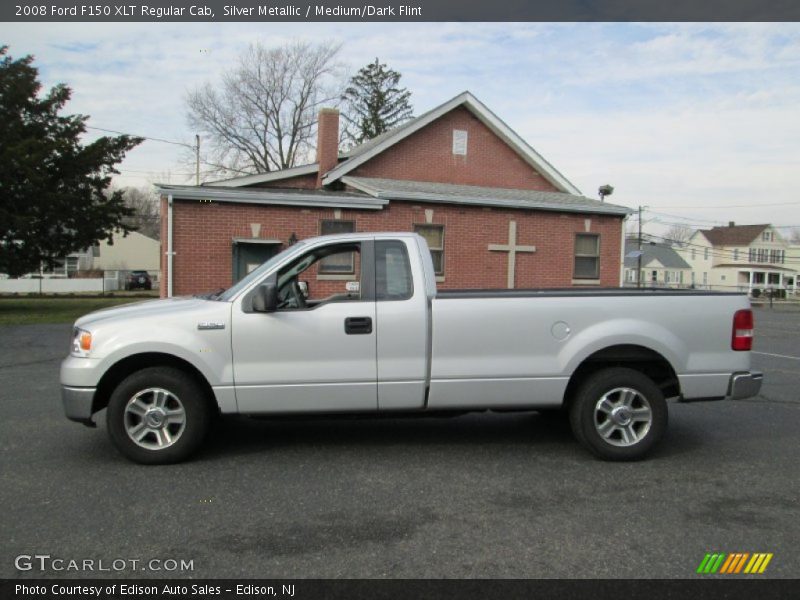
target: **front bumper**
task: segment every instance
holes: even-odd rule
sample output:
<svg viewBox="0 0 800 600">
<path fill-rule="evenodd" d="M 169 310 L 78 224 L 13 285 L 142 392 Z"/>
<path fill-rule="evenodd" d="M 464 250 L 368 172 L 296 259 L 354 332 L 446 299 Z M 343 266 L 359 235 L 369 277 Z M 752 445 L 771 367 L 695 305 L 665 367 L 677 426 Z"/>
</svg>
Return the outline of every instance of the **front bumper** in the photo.
<svg viewBox="0 0 800 600">
<path fill-rule="evenodd" d="M 93 402 L 96 388 L 79 388 L 66 386 L 62 386 L 62 401 L 66 417 L 71 420 L 93 427 L 95 426 L 92 417 Z"/>
<path fill-rule="evenodd" d="M 732 399 L 742 399 L 755 396 L 759 393 L 763 379 L 763 373 L 758 372 L 748 373 L 736 373 L 731 376 L 727 398 Z"/>
</svg>

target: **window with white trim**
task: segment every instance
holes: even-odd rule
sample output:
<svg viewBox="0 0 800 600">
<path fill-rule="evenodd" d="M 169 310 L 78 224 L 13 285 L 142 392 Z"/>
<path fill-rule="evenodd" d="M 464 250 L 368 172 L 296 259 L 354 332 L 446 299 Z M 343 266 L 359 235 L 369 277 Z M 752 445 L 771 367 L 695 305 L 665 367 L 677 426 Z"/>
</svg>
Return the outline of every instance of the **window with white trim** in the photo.
<svg viewBox="0 0 800 600">
<path fill-rule="evenodd" d="M 599 279 L 600 255 L 600 236 L 596 234 L 576 234 L 575 241 L 574 279 L 590 279 L 594 280 Z"/>
<path fill-rule="evenodd" d="M 433 262 L 435 274 L 438 276 L 444 276 L 444 226 L 440 225 L 416 224 L 414 227 L 414 231 L 425 239 L 431 254 Z"/>
</svg>

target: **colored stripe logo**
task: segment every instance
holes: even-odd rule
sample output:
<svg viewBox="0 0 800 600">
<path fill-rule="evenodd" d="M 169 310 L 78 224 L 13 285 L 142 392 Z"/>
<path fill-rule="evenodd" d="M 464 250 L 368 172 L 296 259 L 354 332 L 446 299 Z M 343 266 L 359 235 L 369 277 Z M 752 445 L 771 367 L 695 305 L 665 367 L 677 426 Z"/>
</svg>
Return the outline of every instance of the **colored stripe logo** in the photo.
<svg viewBox="0 0 800 600">
<path fill-rule="evenodd" d="M 764 573 L 773 556 L 773 553 L 707 553 L 698 567 L 696 573 L 701 574 L 760 574 Z"/>
</svg>

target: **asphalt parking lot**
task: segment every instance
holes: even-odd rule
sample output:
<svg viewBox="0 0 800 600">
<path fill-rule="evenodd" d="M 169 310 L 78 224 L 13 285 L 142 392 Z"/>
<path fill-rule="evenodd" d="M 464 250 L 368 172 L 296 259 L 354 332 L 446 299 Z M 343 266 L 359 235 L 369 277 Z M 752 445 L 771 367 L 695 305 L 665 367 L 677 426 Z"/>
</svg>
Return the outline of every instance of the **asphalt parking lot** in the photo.
<svg viewBox="0 0 800 600">
<path fill-rule="evenodd" d="M 536 414 L 474 415 L 443 419 L 338 419 L 277 421 L 225 420 L 205 450 L 194 462 L 166 467 L 142 467 L 126 461 L 110 446 L 103 422 L 94 431 L 65 420 L 60 404 L 57 367 L 68 346 L 69 325 L 0 326 L 0 461 L 2 465 L 0 577 L 104 576 L 115 573 L 16 570 L 17 555 L 45 554 L 68 560 L 175 560 L 193 560 L 192 571 L 163 572 L 125 566 L 118 575 L 158 577 L 512 577 L 692 577 L 706 552 L 774 552 L 765 577 L 797 577 L 800 572 L 800 374 L 800 312 L 773 311 L 758 308 L 754 367 L 766 373 L 761 396 L 743 401 L 670 405 L 670 428 L 658 451 L 647 461 L 629 464 L 603 463 L 592 458 L 573 441 L 566 423 Z"/>
</svg>

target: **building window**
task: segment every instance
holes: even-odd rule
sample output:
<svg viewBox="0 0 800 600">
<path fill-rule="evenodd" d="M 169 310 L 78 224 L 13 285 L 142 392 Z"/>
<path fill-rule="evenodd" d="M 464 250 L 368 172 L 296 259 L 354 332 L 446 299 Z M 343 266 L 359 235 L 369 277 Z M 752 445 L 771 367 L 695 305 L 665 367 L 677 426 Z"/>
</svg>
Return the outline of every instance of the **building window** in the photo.
<svg viewBox="0 0 800 600">
<path fill-rule="evenodd" d="M 704 248 L 704 260 L 708 260 L 709 258 L 709 248 L 705 247 L 707 248 Z"/>
<path fill-rule="evenodd" d="M 738 261 L 739 259 L 739 251 L 738 249 L 734 249 L 733 254 L 733 259 L 734 261 Z"/>
<path fill-rule="evenodd" d="M 709 273 L 705 272 L 703 274 L 703 285 L 707 285 L 708 283 L 708 274 Z"/>
<path fill-rule="evenodd" d="M 574 279 L 599 279 L 599 235 L 593 234 L 576 234 L 575 243 L 575 256 Z"/>
<path fill-rule="evenodd" d="M 444 275 L 444 245 L 443 241 L 444 233 L 444 226 L 438 225 L 414 225 L 414 231 L 425 239 L 430 251 L 433 262 L 435 274 L 439 276 Z"/>
<path fill-rule="evenodd" d="M 762 240 L 768 242 L 773 241 L 773 236 L 772 232 L 768 231 L 764 231 L 762 234 Z"/>
<path fill-rule="evenodd" d="M 66 259 L 66 274 L 69 275 L 79 270 L 79 258 L 76 256 L 67 256 Z"/>
<path fill-rule="evenodd" d="M 465 130 L 453 130 L 453 142 L 452 151 L 454 155 L 467 156 L 467 148 L 468 132 Z"/>
<path fill-rule="evenodd" d="M 351 274 L 355 273 L 354 256 L 353 252 L 347 253 L 338 253 L 322 259 L 319 264 L 319 274 Z M 325 235 L 345 233 L 352 233 L 356 230 L 354 221 L 331 220 L 322 220 L 320 229 L 321 235 Z"/>
<path fill-rule="evenodd" d="M 696 249 L 692 248 L 691 251 L 691 260 L 693 260 L 693 262 L 696 258 Z"/>
</svg>

